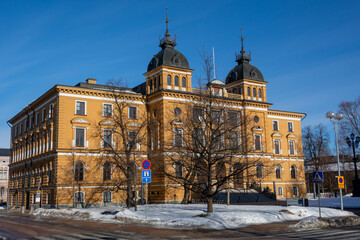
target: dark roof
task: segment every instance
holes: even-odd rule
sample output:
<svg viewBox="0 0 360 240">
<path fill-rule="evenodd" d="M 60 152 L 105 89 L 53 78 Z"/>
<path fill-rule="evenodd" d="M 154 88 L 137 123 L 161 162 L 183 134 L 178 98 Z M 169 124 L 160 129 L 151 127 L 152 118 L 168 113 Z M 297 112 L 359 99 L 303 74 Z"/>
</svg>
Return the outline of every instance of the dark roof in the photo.
<svg viewBox="0 0 360 240">
<path fill-rule="evenodd" d="M 85 88 L 98 90 L 113 91 L 130 91 L 133 89 L 128 88 L 115 86 L 109 85 L 104 85 L 88 83 L 81 82 L 74 86 Z"/>
<path fill-rule="evenodd" d="M 10 149 L 6 148 L 0 148 L 0 156 L 10 156 Z"/>
<path fill-rule="evenodd" d="M 189 64 L 186 58 L 183 54 L 176 50 L 172 47 L 166 47 L 163 49 L 152 58 L 148 66 L 147 72 L 148 70 L 148 72 L 157 67 L 162 65 L 176 67 L 180 68 L 189 69 Z"/>
<path fill-rule="evenodd" d="M 239 80 L 246 79 L 261 81 L 264 81 L 264 78 L 262 74 L 259 69 L 252 65 L 247 61 L 239 61 L 239 64 L 232 69 L 229 73 L 226 78 L 226 84 L 231 84 L 229 83 L 235 82 Z"/>
<path fill-rule="evenodd" d="M 131 90 L 137 93 L 139 93 L 143 95 L 146 95 L 146 82 L 142 82 L 144 83 L 137 85 L 139 86 L 136 86 Z"/>
</svg>

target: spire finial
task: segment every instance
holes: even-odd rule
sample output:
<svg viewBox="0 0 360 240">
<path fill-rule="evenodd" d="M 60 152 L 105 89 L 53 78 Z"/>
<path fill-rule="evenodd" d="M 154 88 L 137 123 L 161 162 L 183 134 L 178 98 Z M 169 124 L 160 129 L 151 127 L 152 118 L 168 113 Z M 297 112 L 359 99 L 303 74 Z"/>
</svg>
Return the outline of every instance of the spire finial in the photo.
<svg viewBox="0 0 360 240">
<path fill-rule="evenodd" d="M 160 39 L 160 44 L 159 46 L 164 49 L 164 48 L 169 47 L 175 47 L 176 45 L 176 34 L 174 39 L 169 36 L 171 36 L 169 32 L 168 24 L 170 20 L 168 17 L 168 8 L 166 8 L 166 18 L 162 18 L 166 21 L 166 31 L 164 37 L 165 38 Z"/>
<path fill-rule="evenodd" d="M 166 8 L 166 18 L 164 18 L 166 21 L 166 31 L 165 35 L 166 37 L 170 36 L 168 29 L 168 23 L 170 20 L 168 17 L 168 8 Z"/>
<path fill-rule="evenodd" d="M 243 36 L 243 28 L 241 28 L 241 38 L 240 36 L 241 40 L 241 45 L 242 43 L 241 52 L 243 56 L 245 52 L 244 48 L 244 46 L 243 42 L 245 38 Z"/>
</svg>

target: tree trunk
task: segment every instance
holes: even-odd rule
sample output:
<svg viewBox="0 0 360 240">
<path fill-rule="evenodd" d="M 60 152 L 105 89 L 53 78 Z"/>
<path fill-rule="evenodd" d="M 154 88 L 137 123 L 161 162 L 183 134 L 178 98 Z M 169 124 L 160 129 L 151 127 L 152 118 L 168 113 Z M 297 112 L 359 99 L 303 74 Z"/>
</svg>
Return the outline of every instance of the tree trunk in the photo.
<svg viewBox="0 0 360 240">
<path fill-rule="evenodd" d="M 213 197 L 207 197 L 207 213 L 213 213 Z"/>
<path fill-rule="evenodd" d="M 127 180 L 127 197 L 126 202 L 127 208 L 130 208 L 131 206 L 132 188 L 131 173 L 131 172 L 129 167 L 128 166 L 127 173 L 128 173 Z"/>
<path fill-rule="evenodd" d="M 188 203 L 190 200 L 190 191 L 188 187 L 189 186 L 184 186 L 184 194 L 183 199 L 181 203 L 182 204 L 188 204 Z"/>
</svg>

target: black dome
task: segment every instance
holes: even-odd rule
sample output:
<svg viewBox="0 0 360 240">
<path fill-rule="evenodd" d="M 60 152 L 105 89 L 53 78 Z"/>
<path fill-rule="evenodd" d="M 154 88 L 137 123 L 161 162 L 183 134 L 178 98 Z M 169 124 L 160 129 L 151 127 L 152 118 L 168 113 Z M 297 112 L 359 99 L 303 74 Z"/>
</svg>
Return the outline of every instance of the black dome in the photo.
<svg viewBox="0 0 360 240">
<path fill-rule="evenodd" d="M 264 81 L 264 78 L 262 74 L 259 69 L 252 65 L 247 61 L 238 61 L 239 64 L 232 69 L 229 73 L 226 78 L 226 84 L 230 84 L 231 83 L 239 80 L 246 79 L 261 81 Z"/>
<path fill-rule="evenodd" d="M 189 69 L 189 64 L 186 58 L 183 54 L 176 50 L 171 46 L 166 46 L 158 53 L 152 58 L 148 66 L 147 70 L 148 72 L 154 69 L 159 66 L 163 65 L 176 67 L 181 68 Z"/>
</svg>

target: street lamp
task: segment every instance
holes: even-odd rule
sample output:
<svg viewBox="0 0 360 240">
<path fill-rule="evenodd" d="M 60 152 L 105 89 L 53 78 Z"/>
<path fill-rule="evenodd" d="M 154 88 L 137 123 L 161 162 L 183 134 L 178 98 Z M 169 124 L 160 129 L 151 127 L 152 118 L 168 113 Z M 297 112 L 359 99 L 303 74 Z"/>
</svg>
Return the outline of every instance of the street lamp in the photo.
<svg viewBox="0 0 360 240">
<path fill-rule="evenodd" d="M 337 131 L 338 133 L 337 124 L 338 124 L 340 120 L 344 118 L 343 114 L 338 112 L 338 113 L 335 114 L 334 112 L 330 111 L 326 113 L 326 117 L 330 119 L 331 122 L 333 122 L 334 126 L 336 142 L 337 161 L 338 171 L 338 176 L 340 176 L 340 170 L 339 155 L 338 140 Z M 339 192 L 340 190 L 340 200 L 341 210 L 343 210 L 343 201 L 342 190 L 340 187 Z"/>
<path fill-rule="evenodd" d="M 346 141 L 349 147 L 352 148 L 353 152 L 354 169 L 355 173 L 355 178 L 353 181 L 353 197 L 360 197 L 360 185 L 359 178 L 357 170 L 357 160 L 355 150 L 359 145 L 360 141 L 360 137 L 358 135 L 355 139 L 355 135 L 353 132 L 350 136 L 350 138 L 348 137 L 347 136 Z"/>
</svg>

